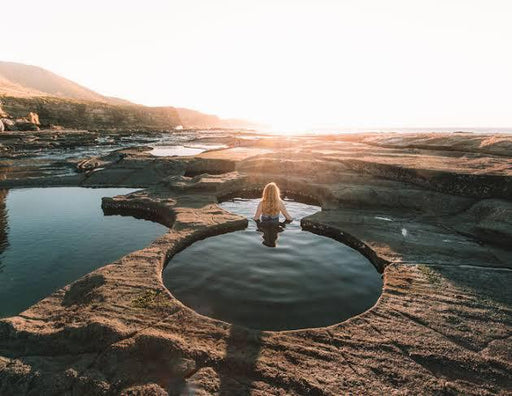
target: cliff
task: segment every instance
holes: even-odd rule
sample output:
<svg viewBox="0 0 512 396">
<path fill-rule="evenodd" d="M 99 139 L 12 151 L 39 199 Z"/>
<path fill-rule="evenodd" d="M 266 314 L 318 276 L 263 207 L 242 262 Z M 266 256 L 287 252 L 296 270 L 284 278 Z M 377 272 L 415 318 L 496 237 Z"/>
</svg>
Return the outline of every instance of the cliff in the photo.
<svg viewBox="0 0 512 396">
<path fill-rule="evenodd" d="M 3 110 L 13 118 L 21 118 L 32 112 L 38 113 L 41 127 L 48 127 L 53 124 L 68 128 L 91 129 L 125 129 L 148 130 L 154 129 L 161 130 L 171 129 L 182 124 L 175 107 L 148 107 L 139 105 L 123 104 L 118 105 L 104 102 L 68 99 L 48 96 L 24 97 L 0 96 Z"/>
</svg>

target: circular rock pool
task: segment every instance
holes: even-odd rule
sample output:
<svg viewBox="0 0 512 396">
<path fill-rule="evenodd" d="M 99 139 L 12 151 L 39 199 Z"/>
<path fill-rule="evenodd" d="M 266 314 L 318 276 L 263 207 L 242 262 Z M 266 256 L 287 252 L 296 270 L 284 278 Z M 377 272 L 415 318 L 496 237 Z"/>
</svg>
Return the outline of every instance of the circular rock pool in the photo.
<svg viewBox="0 0 512 396">
<path fill-rule="evenodd" d="M 370 262 L 357 251 L 337 241 L 302 230 L 299 219 L 319 211 L 319 207 L 286 200 L 286 207 L 295 220 L 291 223 L 267 228 L 259 228 L 251 219 L 248 227 L 244 230 L 216 236 L 196 242 L 174 256 L 169 262 L 163 273 L 164 283 L 174 296 L 200 314 L 254 329 L 269 330 L 282 330 L 325 326 L 340 322 L 365 311 L 374 305 L 381 293 L 382 285 L 381 276 Z M 252 218 L 259 200 L 255 199 L 235 199 L 219 205 L 228 211 Z"/>
</svg>

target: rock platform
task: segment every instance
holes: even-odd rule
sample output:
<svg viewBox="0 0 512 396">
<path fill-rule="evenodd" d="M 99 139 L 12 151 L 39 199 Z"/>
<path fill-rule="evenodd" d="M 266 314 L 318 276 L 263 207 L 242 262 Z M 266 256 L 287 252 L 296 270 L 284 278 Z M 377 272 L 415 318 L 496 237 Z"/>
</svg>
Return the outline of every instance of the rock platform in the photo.
<svg viewBox="0 0 512 396">
<path fill-rule="evenodd" d="M 368 134 L 240 139 L 235 136 L 228 149 L 211 151 L 192 157 L 154 157 L 143 149 L 123 149 L 102 157 L 88 159 L 88 173 L 60 177 L 61 185 L 141 187 L 138 192 L 102 200 L 104 213 L 130 215 L 157 221 L 170 230 L 143 250 L 136 251 L 79 279 L 14 317 L 0 319 L 0 394 L 42 394 L 211 395 L 470 394 L 479 395 L 512 394 L 512 180 L 512 135 L 437 134 Z M 277 332 L 247 329 L 199 315 L 174 298 L 162 283 L 162 270 L 173 255 L 199 239 L 244 228 L 249 220 L 221 209 L 216 203 L 231 196 L 256 196 L 269 181 L 275 181 L 287 195 L 301 201 L 319 203 L 323 210 L 300 221 L 303 228 L 347 244 L 364 254 L 384 276 L 383 294 L 373 308 L 342 323 L 326 327 Z M 58 185 L 54 176 L 10 179 L 7 175 L 2 182 L 4 187 L 30 185 Z"/>
</svg>

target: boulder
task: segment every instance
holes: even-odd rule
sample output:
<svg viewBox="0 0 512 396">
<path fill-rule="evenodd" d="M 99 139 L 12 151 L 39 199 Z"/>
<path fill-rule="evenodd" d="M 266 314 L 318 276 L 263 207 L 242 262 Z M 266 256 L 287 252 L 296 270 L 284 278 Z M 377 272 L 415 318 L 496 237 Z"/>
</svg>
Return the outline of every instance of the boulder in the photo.
<svg viewBox="0 0 512 396">
<path fill-rule="evenodd" d="M 40 125 L 39 117 L 37 113 L 31 112 L 29 112 L 26 118 L 28 122 L 29 122 L 36 125 Z"/>
<path fill-rule="evenodd" d="M 35 124 L 25 119 L 17 119 L 15 122 L 15 130 L 24 131 L 38 131 L 39 127 Z"/>
<path fill-rule="evenodd" d="M 4 119 L 0 119 L 0 120 L 3 124 L 6 131 L 13 131 L 17 130 L 15 124 L 16 123 L 12 120 L 7 118 L 2 118 Z"/>
<path fill-rule="evenodd" d="M 8 120 L 11 122 L 7 125 L 4 118 L 4 124 L 8 127 L 5 129 L 12 131 L 38 131 L 40 123 L 38 114 L 30 111 L 26 117 L 18 118 L 14 120 Z"/>
<path fill-rule="evenodd" d="M 0 119 L 0 132 L 4 132 L 5 128 L 3 123 Z"/>
</svg>

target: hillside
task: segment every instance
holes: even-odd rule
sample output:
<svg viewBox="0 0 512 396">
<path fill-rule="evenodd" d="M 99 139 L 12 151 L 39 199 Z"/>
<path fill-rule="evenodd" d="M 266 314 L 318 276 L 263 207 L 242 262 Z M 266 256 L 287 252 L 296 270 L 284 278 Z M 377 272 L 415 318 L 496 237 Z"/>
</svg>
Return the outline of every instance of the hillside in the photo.
<svg viewBox="0 0 512 396">
<path fill-rule="evenodd" d="M 180 125 L 186 128 L 250 128 L 256 125 L 240 120 L 224 120 L 214 115 L 203 114 L 197 111 L 183 108 L 165 107 L 149 107 L 135 104 L 119 98 L 107 97 L 40 67 L 11 62 L 0 62 L 0 104 L 7 113 L 13 118 L 20 118 L 26 116 L 30 111 L 38 114 L 42 126 L 58 125 L 69 128 L 77 128 L 96 129 L 101 128 L 116 129 L 157 129 L 161 130 L 170 129 Z"/>
<path fill-rule="evenodd" d="M 5 96 L 24 97 L 54 96 L 64 98 L 87 101 L 92 101 L 110 103 L 116 103 L 115 99 L 108 98 L 65 78 L 39 67 L 11 62 L 0 62 L 0 94 Z"/>
<path fill-rule="evenodd" d="M 189 128 L 208 128 L 212 127 L 221 128 L 238 128 L 255 129 L 262 126 L 260 124 L 252 123 L 248 121 L 236 119 L 223 119 L 215 115 L 205 114 L 198 111 L 185 108 L 176 108 L 183 125 Z"/>
</svg>

